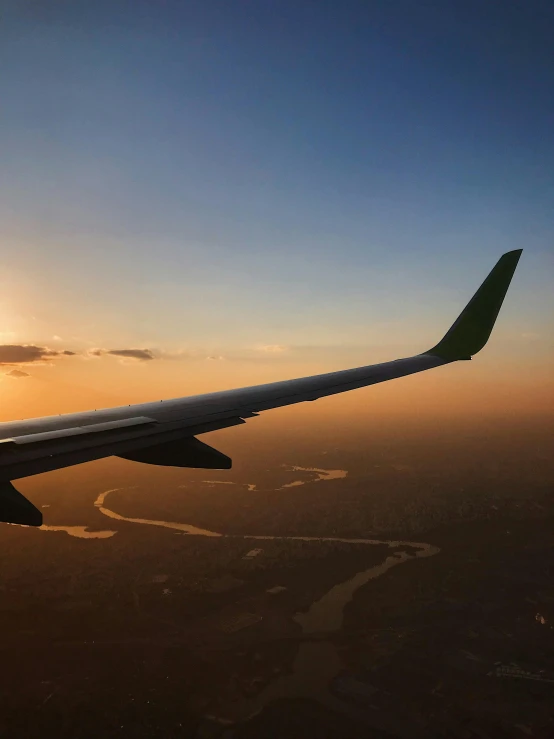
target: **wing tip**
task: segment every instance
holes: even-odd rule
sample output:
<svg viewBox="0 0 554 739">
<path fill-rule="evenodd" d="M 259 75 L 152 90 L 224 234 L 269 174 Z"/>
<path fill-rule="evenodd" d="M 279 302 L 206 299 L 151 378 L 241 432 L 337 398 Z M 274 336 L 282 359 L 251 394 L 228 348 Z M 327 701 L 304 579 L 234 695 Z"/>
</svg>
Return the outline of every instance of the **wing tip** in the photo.
<svg viewBox="0 0 554 739">
<path fill-rule="evenodd" d="M 503 254 L 462 312 L 440 342 L 425 353 L 440 357 L 448 361 L 455 361 L 465 359 L 470 359 L 486 345 L 494 326 L 522 253 L 523 249 L 516 249 Z"/>
</svg>

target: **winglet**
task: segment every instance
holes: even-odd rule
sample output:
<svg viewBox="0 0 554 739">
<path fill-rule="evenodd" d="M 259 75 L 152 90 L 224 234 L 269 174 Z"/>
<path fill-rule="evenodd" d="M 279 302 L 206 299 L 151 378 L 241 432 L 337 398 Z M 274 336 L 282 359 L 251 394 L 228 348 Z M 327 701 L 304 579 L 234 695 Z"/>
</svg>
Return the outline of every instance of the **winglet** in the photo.
<svg viewBox="0 0 554 739">
<path fill-rule="evenodd" d="M 520 249 L 504 253 L 485 280 L 449 330 L 440 342 L 425 353 L 437 356 L 448 361 L 454 361 L 464 359 L 469 359 L 483 348 L 488 341 L 519 260 L 523 250 Z"/>
</svg>

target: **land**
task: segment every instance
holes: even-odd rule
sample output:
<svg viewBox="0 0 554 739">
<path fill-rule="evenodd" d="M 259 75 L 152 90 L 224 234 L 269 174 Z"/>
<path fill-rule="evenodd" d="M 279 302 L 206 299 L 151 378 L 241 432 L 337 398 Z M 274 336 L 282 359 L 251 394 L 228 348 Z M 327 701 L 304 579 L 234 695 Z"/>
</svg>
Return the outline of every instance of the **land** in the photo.
<svg viewBox="0 0 554 739">
<path fill-rule="evenodd" d="M 323 439 L 296 444 L 294 456 L 285 452 L 290 439 L 261 445 L 257 461 L 226 473 L 158 470 L 112 461 L 30 481 L 32 499 L 45 507 L 46 523 L 69 528 L 58 532 L 5 525 L 0 532 L 0 647 L 3 668 L 0 677 L 0 736 L 13 737 L 263 737 L 458 737 L 462 739 L 554 736 L 554 535 L 553 468 L 543 432 L 504 440 L 501 449 L 484 448 L 482 439 L 385 442 L 371 448 L 330 449 Z M 407 558 L 356 590 L 337 630 L 305 634 L 298 618 L 336 586 L 396 555 Z M 147 522 L 188 523 L 226 536 L 194 536 Z M 124 518 L 143 519 L 143 523 L 107 518 L 94 503 L 100 493 L 113 487 L 104 505 Z M 318 480 L 316 473 L 291 468 L 348 469 L 347 478 Z M 111 533 L 102 539 L 79 538 L 68 533 L 73 524 Z M 379 540 L 381 544 L 294 540 L 292 536 Z M 436 555 L 414 558 L 418 541 L 434 546 Z M 283 537 L 263 540 L 249 539 L 250 534 Z"/>
</svg>

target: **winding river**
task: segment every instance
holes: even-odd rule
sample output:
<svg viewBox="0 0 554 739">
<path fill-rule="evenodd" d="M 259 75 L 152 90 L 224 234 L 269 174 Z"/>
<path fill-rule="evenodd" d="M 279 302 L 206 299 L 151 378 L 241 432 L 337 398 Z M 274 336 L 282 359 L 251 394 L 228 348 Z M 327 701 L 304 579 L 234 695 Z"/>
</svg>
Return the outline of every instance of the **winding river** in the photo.
<svg viewBox="0 0 554 739">
<path fill-rule="evenodd" d="M 429 557 L 438 554 L 440 550 L 429 543 L 375 539 L 333 537 L 250 535 L 230 535 L 197 527 L 187 523 L 126 517 L 107 507 L 107 498 L 122 487 L 101 492 L 94 504 L 101 514 L 113 520 L 177 530 L 192 536 L 240 538 L 252 540 L 287 540 L 337 542 L 366 546 L 385 545 L 394 551 L 379 564 L 371 567 L 334 586 L 311 605 L 307 611 L 296 613 L 294 619 L 308 639 L 301 642 L 290 673 L 278 676 L 256 696 L 240 700 L 228 700 L 222 695 L 218 714 L 205 717 L 206 721 L 228 725 L 250 719 L 275 699 L 287 697 L 305 697 L 317 700 L 347 715 L 370 724 L 370 719 L 364 711 L 353 707 L 330 692 L 330 683 L 344 669 L 332 636 L 342 628 L 344 610 L 359 588 L 393 568 L 412 559 Z M 315 473 L 315 479 L 294 481 L 282 487 L 294 487 L 308 483 L 343 478 L 348 474 L 343 470 L 326 470 L 314 468 L 289 467 L 288 470 Z M 116 535 L 116 531 L 88 531 L 86 527 L 41 526 L 42 531 L 64 531 L 73 537 L 102 539 Z M 249 484 L 248 489 L 254 491 L 257 486 Z M 221 481 L 204 481 L 215 484 Z"/>
<path fill-rule="evenodd" d="M 106 499 L 115 489 L 100 494 L 94 504 L 103 515 L 116 520 L 173 529 L 197 536 L 238 538 L 258 540 L 292 540 L 348 543 L 354 545 L 385 545 L 395 551 L 379 564 L 358 573 L 346 580 L 337 584 L 312 604 L 306 612 L 298 613 L 293 617 L 305 636 L 318 635 L 318 640 L 309 639 L 301 643 L 290 674 L 278 676 L 256 696 L 239 701 L 227 699 L 222 695 L 218 714 L 205 717 L 206 721 L 229 725 L 250 719 L 274 700 L 287 697 L 302 697 L 314 699 L 346 715 L 370 724 L 372 719 L 361 709 L 355 708 L 332 693 L 329 688 L 332 681 L 344 669 L 341 660 L 331 636 L 342 628 L 344 610 L 358 589 L 396 566 L 415 558 L 425 558 L 439 553 L 439 548 L 427 543 L 391 540 L 333 537 L 251 535 L 230 535 L 199 528 L 189 524 L 125 517 L 106 507 Z M 412 550 L 413 554 L 407 553 L 406 548 Z"/>
</svg>

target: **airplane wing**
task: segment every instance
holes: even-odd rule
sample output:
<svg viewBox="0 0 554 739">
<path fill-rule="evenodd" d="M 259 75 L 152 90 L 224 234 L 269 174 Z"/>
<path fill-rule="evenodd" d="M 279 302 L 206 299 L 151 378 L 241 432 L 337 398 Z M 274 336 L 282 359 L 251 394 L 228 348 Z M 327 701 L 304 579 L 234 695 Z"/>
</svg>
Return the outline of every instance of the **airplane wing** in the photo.
<svg viewBox="0 0 554 739">
<path fill-rule="evenodd" d="M 448 332 L 435 347 L 415 356 L 368 366 L 239 389 L 87 412 L 0 423 L 0 521 L 35 526 L 42 525 L 42 513 L 13 487 L 12 480 L 113 455 L 139 462 L 167 466 L 230 469 L 231 459 L 197 439 L 197 435 L 243 423 L 263 411 L 344 392 L 442 366 L 458 360 L 468 360 L 486 345 L 522 252 L 516 249 L 503 255 Z"/>
</svg>

